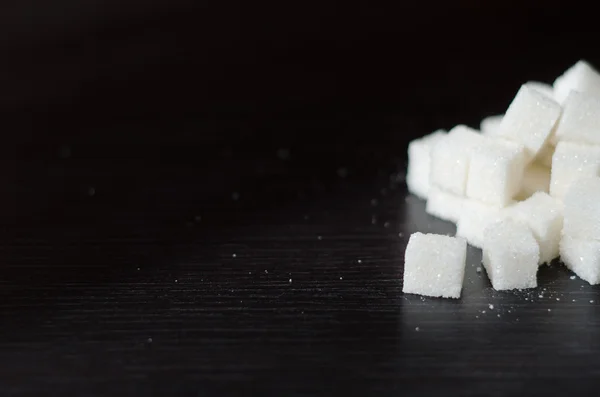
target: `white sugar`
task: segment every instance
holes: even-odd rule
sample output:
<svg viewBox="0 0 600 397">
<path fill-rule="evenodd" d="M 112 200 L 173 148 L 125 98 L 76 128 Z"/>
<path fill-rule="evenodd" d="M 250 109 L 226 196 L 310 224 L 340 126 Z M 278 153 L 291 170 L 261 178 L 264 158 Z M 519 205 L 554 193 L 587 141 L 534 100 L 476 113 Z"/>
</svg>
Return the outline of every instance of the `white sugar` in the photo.
<svg viewBox="0 0 600 397">
<path fill-rule="evenodd" d="M 494 289 L 499 290 L 533 288 L 537 286 L 537 273 L 539 258 L 539 248 L 537 242 L 528 228 L 522 223 L 507 219 L 492 224 L 485 229 L 483 247 L 483 264 Z"/>
<path fill-rule="evenodd" d="M 465 239 L 432 234 L 414 233 L 410 238 L 405 253 L 404 276 L 403 292 L 436 297 L 459 298 L 461 293 L 464 275 L 466 255 L 466 243 Z"/>
<path fill-rule="evenodd" d="M 532 88 L 525 84 L 520 88 L 508 109 L 499 127 L 498 135 L 507 139 L 523 144 L 528 151 L 531 157 L 535 157 L 540 151 L 550 136 L 561 113 L 561 108 L 559 104 L 550 97 Z"/>
</svg>

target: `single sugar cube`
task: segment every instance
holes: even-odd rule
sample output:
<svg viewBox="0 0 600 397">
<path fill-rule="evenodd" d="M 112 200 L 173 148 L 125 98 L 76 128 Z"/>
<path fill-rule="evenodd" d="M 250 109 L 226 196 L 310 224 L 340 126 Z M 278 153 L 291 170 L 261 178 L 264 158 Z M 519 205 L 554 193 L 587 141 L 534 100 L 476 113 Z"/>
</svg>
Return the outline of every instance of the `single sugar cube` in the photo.
<svg viewBox="0 0 600 397">
<path fill-rule="evenodd" d="M 503 206 L 510 202 L 515 195 L 520 191 L 523 175 L 527 161 L 525 149 L 522 145 L 512 142 L 490 139 L 473 152 L 471 156 L 467 183 L 466 196 L 489 204 Z"/>
<path fill-rule="evenodd" d="M 515 97 L 509 107 L 499 127 L 498 136 L 523 144 L 526 148 L 532 158 L 536 156 L 549 138 L 561 113 L 561 107 L 556 101 L 525 84 L 521 86 Z"/>
<path fill-rule="evenodd" d="M 600 240 L 600 178 L 592 177 L 578 180 L 572 183 L 564 198 L 564 223 L 563 234 L 575 238 L 591 240 Z"/>
<path fill-rule="evenodd" d="M 563 224 L 563 206 L 561 202 L 542 192 L 537 192 L 526 200 L 515 204 L 507 209 L 508 216 L 512 219 L 523 223 L 530 229 L 539 245 L 539 258 L 540 264 L 545 263 L 549 263 L 555 258 L 559 256 L 559 246 Z"/>
<path fill-rule="evenodd" d="M 491 223 L 495 222 L 503 216 L 502 207 L 491 205 L 470 199 L 464 199 L 457 224 L 457 230 L 456 235 L 466 239 L 470 245 L 481 249 L 483 245 L 483 233 L 486 227 Z"/>
<path fill-rule="evenodd" d="M 556 79 L 553 85 L 554 89 L 554 96 L 559 103 L 564 103 L 570 92 L 573 91 L 585 92 L 595 96 L 600 96 L 600 74 L 587 62 L 583 60 L 580 60 Z"/>
<path fill-rule="evenodd" d="M 506 219 L 490 224 L 484 232 L 483 255 L 483 264 L 494 289 L 503 290 L 533 288 L 537 287 L 537 274 L 539 259 L 539 246 L 530 229 L 522 223 Z"/>
<path fill-rule="evenodd" d="M 551 169 L 538 163 L 535 162 L 530 164 L 525 168 L 520 191 L 517 197 L 520 198 L 525 199 L 537 192 L 549 193 L 549 189 L 551 173 Z"/>
<path fill-rule="evenodd" d="M 566 266 L 584 280 L 593 285 L 600 284 L 600 241 L 576 239 L 566 235 L 562 237 L 560 244 L 560 253 L 561 259 Z"/>
<path fill-rule="evenodd" d="M 585 178 L 599 176 L 600 174 L 600 147 L 586 145 L 563 141 L 558 143 L 552 162 L 550 189 L 550 194 L 554 197 L 562 200 L 569 187 L 574 181 Z"/>
<path fill-rule="evenodd" d="M 444 220 L 455 223 L 457 222 L 462 208 L 462 204 L 465 198 L 446 191 L 436 186 L 430 186 L 429 195 L 426 206 L 426 212 L 429 214 Z"/>
<path fill-rule="evenodd" d="M 541 149 L 534 161 L 535 162 L 539 163 L 547 167 L 551 167 L 552 165 L 552 158 L 556 147 L 551 142 L 547 142 Z"/>
<path fill-rule="evenodd" d="M 451 130 L 446 136 L 438 141 L 432 148 L 431 155 L 430 184 L 441 188 L 456 195 L 464 196 L 465 194 L 471 153 L 477 148 L 482 145 L 486 138 L 480 134 L 475 130 L 463 125 L 458 125 Z"/>
<path fill-rule="evenodd" d="M 492 115 L 494 116 L 489 116 L 483 119 L 480 124 L 480 130 L 483 135 L 493 135 L 496 133 L 504 115 Z"/>
<path fill-rule="evenodd" d="M 403 292 L 435 297 L 454 298 L 460 298 L 464 275 L 466 256 L 466 241 L 461 238 L 432 234 L 417 233 L 411 234 L 405 253 Z"/>
<path fill-rule="evenodd" d="M 542 82 L 534 81 L 530 81 L 526 83 L 526 85 L 549 97 L 553 98 L 554 96 L 554 91 L 553 86 Z"/>
<path fill-rule="evenodd" d="M 408 146 L 408 163 L 406 181 L 409 192 L 423 199 L 428 198 L 430 166 L 431 159 L 430 155 L 431 149 L 436 142 L 446 135 L 445 130 L 438 130 L 430 134 L 421 138 L 411 141 Z"/>
<path fill-rule="evenodd" d="M 557 125 L 555 134 L 557 141 L 569 141 L 599 145 L 600 143 L 600 96 L 596 97 L 588 94 L 575 91 L 571 91 L 568 96 L 565 102 L 562 116 Z"/>
</svg>

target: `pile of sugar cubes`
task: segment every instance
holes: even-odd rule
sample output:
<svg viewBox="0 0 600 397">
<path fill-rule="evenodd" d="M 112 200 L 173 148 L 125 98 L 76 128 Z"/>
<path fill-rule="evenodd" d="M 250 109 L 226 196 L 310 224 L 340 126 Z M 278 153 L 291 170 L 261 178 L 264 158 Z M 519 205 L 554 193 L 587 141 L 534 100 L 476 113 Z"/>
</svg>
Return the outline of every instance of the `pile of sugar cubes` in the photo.
<svg viewBox="0 0 600 397">
<path fill-rule="evenodd" d="M 483 265 L 494 289 L 501 290 L 536 288 L 538 265 L 547 264 L 559 256 L 566 266 L 590 284 L 600 284 L 600 74 L 587 62 L 579 61 L 550 85 L 538 82 L 528 82 L 521 86 L 505 114 L 486 118 L 481 123 L 479 131 L 464 125 L 455 126 L 448 132 L 441 130 L 410 142 L 408 149 L 407 187 L 411 193 L 427 201 L 426 211 L 430 214 L 456 224 L 456 237 L 432 234 L 413 233 L 406 247 L 403 292 L 437 297 L 460 298 L 465 269 L 467 243 L 482 250 Z"/>
</svg>

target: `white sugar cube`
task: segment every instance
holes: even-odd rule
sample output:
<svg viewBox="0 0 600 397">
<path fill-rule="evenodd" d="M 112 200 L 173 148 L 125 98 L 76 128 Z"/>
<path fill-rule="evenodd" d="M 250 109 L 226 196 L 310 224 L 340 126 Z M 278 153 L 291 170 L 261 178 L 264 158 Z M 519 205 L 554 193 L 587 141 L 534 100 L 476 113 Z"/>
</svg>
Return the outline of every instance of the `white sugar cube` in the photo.
<svg viewBox="0 0 600 397">
<path fill-rule="evenodd" d="M 529 227 L 537 241 L 539 246 L 539 256 L 540 264 L 550 262 L 555 258 L 559 256 L 559 246 L 563 224 L 563 206 L 561 202 L 542 192 L 537 192 L 526 200 L 507 208 L 507 212 L 510 218 L 516 221 L 522 222 Z"/>
<path fill-rule="evenodd" d="M 525 84 L 519 90 L 509 107 L 499 127 L 498 135 L 506 139 L 514 141 L 523 144 L 528 151 L 531 157 L 535 157 L 544 145 L 553 131 L 555 125 L 561 113 L 561 107 L 556 101 Z"/>
<path fill-rule="evenodd" d="M 580 60 L 563 74 L 556 79 L 553 85 L 554 89 L 554 95 L 558 102 L 563 103 L 566 99 L 571 91 L 585 92 L 595 96 L 600 96 L 600 74 L 588 63 L 586 61 Z"/>
<path fill-rule="evenodd" d="M 405 253 L 404 276 L 403 292 L 435 297 L 456 298 L 460 297 L 464 276 L 466 256 L 466 240 L 459 238 L 432 234 L 414 233 L 410 237 Z"/>
<path fill-rule="evenodd" d="M 539 249 L 538 244 L 532 233 L 526 225 L 509 219 L 505 219 L 491 224 L 485 229 L 483 247 L 483 264 L 494 289 L 503 290 L 533 288 L 537 287 L 537 274 L 539 258 Z"/>
<path fill-rule="evenodd" d="M 503 206 L 509 203 L 520 190 L 524 171 L 527 160 L 525 149 L 522 145 L 512 142 L 490 139 L 471 154 L 467 183 L 466 196 L 492 205 Z"/>
<path fill-rule="evenodd" d="M 600 240 L 600 178 L 595 177 L 593 178 L 586 178 L 575 181 L 571 184 L 564 198 L 564 223 L 563 234 L 574 238 L 592 240 Z"/>
<path fill-rule="evenodd" d="M 528 165 L 525 169 L 518 198 L 526 199 L 537 192 L 549 193 L 549 189 L 551 173 L 551 169 L 538 163 L 535 162 Z"/>
<path fill-rule="evenodd" d="M 550 189 L 550 194 L 554 197 L 562 200 L 571 183 L 577 180 L 600 175 L 600 147 L 596 147 L 587 145 L 563 141 L 558 143 L 553 158 L 552 163 Z"/>
<path fill-rule="evenodd" d="M 485 118 L 481 121 L 480 126 L 481 133 L 485 135 L 494 135 L 497 131 L 500 124 L 504 115 L 494 115 Z"/>
<path fill-rule="evenodd" d="M 552 165 L 552 157 L 555 151 L 555 146 L 551 142 L 547 142 L 541 149 L 536 158 L 534 161 L 539 163 L 547 167 L 551 167 Z"/>
<path fill-rule="evenodd" d="M 430 186 L 429 195 L 426 206 L 426 212 L 441 219 L 455 223 L 457 222 L 462 208 L 462 204 L 464 200 L 464 197 L 453 194 L 435 186 Z"/>
<path fill-rule="evenodd" d="M 575 91 L 571 91 L 565 102 L 562 116 L 557 125 L 555 135 L 557 141 L 569 141 L 600 145 L 600 96 L 596 97 L 588 94 Z"/>
<path fill-rule="evenodd" d="M 534 81 L 530 81 L 526 83 L 526 85 L 549 97 L 553 98 L 554 96 L 554 90 L 552 86 L 548 84 L 542 82 Z"/>
<path fill-rule="evenodd" d="M 408 148 L 408 163 L 406 179 L 408 190 L 413 194 L 423 199 L 428 198 L 429 184 L 430 162 L 430 157 L 431 149 L 437 141 L 446 135 L 445 130 L 438 130 L 430 134 L 410 142 Z"/>
<path fill-rule="evenodd" d="M 600 284 L 600 241 L 575 239 L 569 236 L 563 236 L 560 243 L 560 253 L 561 259 L 566 266 L 584 280 L 593 285 Z"/>
<path fill-rule="evenodd" d="M 438 141 L 432 148 L 431 153 L 430 183 L 456 195 L 464 196 L 465 194 L 471 153 L 485 141 L 485 137 L 480 134 L 475 130 L 463 125 L 458 125 L 451 130 L 446 136 Z"/>
<path fill-rule="evenodd" d="M 502 207 L 487 204 L 471 199 L 464 199 L 457 224 L 457 230 L 456 235 L 465 238 L 471 246 L 482 248 L 483 244 L 483 233 L 485 229 L 489 224 L 494 222 L 501 218 L 502 214 Z"/>
</svg>

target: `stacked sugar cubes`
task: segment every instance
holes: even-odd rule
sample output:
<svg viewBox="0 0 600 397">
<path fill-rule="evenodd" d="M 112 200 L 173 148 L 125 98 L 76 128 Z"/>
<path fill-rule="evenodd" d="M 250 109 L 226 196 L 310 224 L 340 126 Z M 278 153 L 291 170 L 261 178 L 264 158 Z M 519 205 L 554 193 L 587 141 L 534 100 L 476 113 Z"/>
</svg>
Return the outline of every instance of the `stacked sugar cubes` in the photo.
<svg viewBox="0 0 600 397">
<path fill-rule="evenodd" d="M 560 255 L 564 263 L 583 279 L 593 284 L 600 283 L 600 74 L 585 61 L 580 61 L 555 80 L 553 85 L 532 81 L 523 84 L 505 113 L 482 119 L 479 131 L 464 125 L 458 125 L 448 131 L 440 130 L 411 142 L 408 149 L 407 187 L 410 192 L 427 201 L 426 208 L 427 213 L 457 224 L 456 237 L 417 233 L 410 238 L 405 259 L 404 292 L 433 296 L 459 298 L 465 264 L 466 242 L 483 250 L 483 265 L 494 288 L 498 290 L 532 288 L 537 286 L 537 270 L 539 265 L 549 263 Z"/>
</svg>

